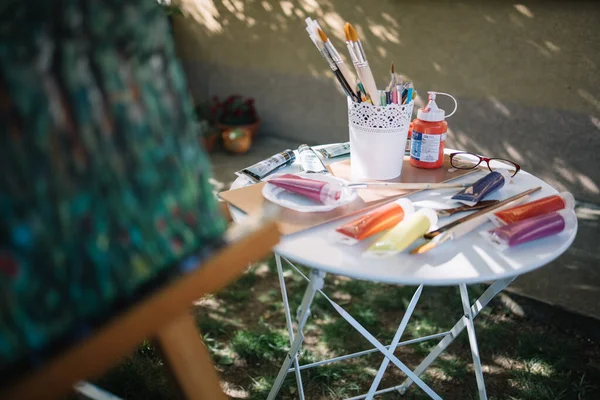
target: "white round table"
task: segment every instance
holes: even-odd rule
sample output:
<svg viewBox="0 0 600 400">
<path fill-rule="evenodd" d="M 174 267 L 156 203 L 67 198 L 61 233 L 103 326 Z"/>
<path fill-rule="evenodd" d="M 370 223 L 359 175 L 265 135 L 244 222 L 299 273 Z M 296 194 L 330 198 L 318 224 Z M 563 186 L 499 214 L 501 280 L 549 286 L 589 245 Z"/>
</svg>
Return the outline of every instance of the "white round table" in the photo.
<svg viewBox="0 0 600 400">
<path fill-rule="evenodd" d="M 291 348 L 268 399 L 274 399 L 287 373 L 295 371 L 300 398 L 304 398 L 299 370 L 366 354 L 362 352 L 319 362 L 303 367 L 299 366 L 297 354 L 303 339 L 302 330 L 308 317 L 311 303 L 317 291 L 323 294 L 343 317 L 376 347 L 369 351 L 380 351 L 386 356 L 368 394 L 353 399 L 371 398 L 375 395 L 393 390 L 404 392 L 413 381 L 434 398 L 440 398 L 418 377 L 454 339 L 456 335 L 466 328 L 469 335 L 480 398 L 487 398 L 479 358 L 479 353 L 472 320 L 491 299 L 518 276 L 547 264 L 566 251 L 575 239 L 577 228 L 556 235 L 500 252 L 484 241 L 478 231 L 494 227 L 489 223 L 457 240 L 446 243 L 424 254 L 412 255 L 404 252 L 392 257 L 380 259 L 365 258 L 361 255 L 376 239 L 378 235 L 367 239 L 353 247 L 335 243 L 330 234 L 338 227 L 362 214 L 357 214 L 283 237 L 275 249 L 277 263 L 290 338 Z M 419 298 L 423 285 L 455 285 L 459 286 L 465 314 L 450 331 L 426 337 L 420 340 L 443 338 L 431 354 L 413 372 L 409 369 L 349 315 L 322 292 L 322 283 L 326 273 L 336 274 L 358 279 L 394 284 L 414 285 L 418 287 L 401 323 L 396 336 L 390 345 L 391 349 L 417 341 L 400 342 L 401 335 Z M 282 259 L 297 271 L 293 262 L 312 268 L 303 302 L 297 313 L 298 331 L 294 334 L 285 285 L 282 273 Z M 533 200 L 558 193 L 555 189 L 537 177 L 521 170 L 510 183 L 486 199 L 504 199 L 531 188 L 542 186 L 541 190 L 533 194 L 529 200 Z M 408 196 L 417 207 L 448 208 L 457 205 L 449 199 L 458 189 L 423 190 Z M 378 391 L 378 385 L 388 362 L 392 362 L 409 376 L 401 385 Z M 472 306 L 469 300 L 465 284 L 494 282 Z M 458 178 L 455 182 L 472 182 L 490 172 L 486 169 Z M 232 189 L 251 184 L 246 178 L 239 178 L 232 184 Z M 277 172 L 299 172 L 298 158 L 295 163 Z M 234 207 L 230 207 L 234 220 L 241 220 L 245 215 Z M 465 214 L 459 214 L 452 217 L 440 219 L 437 225 L 442 226 Z M 345 157 L 337 157 L 329 162 L 343 161 Z M 446 148 L 446 154 L 455 151 Z"/>
</svg>

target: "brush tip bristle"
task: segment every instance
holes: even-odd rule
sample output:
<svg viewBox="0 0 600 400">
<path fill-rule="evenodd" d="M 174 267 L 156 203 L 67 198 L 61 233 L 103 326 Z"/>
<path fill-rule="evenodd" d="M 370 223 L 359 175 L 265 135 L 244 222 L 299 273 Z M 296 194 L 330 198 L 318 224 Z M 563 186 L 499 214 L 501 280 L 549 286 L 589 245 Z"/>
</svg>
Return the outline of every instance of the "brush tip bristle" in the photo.
<svg viewBox="0 0 600 400">
<path fill-rule="evenodd" d="M 351 41 L 351 34 L 349 28 L 349 23 L 345 23 L 344 28 L 345 37 L 346 41 Z"/>
<path fill-rule="evenodd" d="M 391 73 L 393 74 L 395 73 L 395 69 L 393 61 L 391 64 L 390 70 L 391 68 Z"/>
<path fill-rule="evenodd" d="M 421 254 L 426 252 L 436 247 L 438 245 L 435 243 L 429 242 L 412 250 L 410 253 L 411 254 Z"/>
<path fill-rule="evenodd" d="M 318 29 L 317 29 L 319 36 L 323 42 L 326 42 L 328 40 L 326 35 L 320 28 Z"/>
<path fill-rule="evenodd" d="M 358 37 L 356 32 L 352 25 L 350 23 L 346 23 L 346 27 L 347 26 L 350 38 L 352 41 L 356 42 L 358 41 Z"/>
</svg>

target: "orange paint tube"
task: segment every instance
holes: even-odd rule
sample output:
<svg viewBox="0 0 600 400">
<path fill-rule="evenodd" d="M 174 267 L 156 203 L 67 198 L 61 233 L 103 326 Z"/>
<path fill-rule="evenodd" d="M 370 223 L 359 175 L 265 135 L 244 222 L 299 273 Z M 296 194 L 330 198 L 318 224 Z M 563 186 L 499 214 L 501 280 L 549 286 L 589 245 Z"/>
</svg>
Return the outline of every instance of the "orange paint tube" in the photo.
<svg viewBox="0 0 600 400">
<path fill-rule="evenodd" d="M 336 238 L 338 242 L 349 245 L 353 245 L 366 238 L 383 231 L 392 228 L 404 219 L 405 216 L 414 212 L 414 207 L 411 201 L 405 198 L 401 198 L 393 202 L 383 205 L 368 213 L 336 229 L 338 234 Z"/>
<path fill-rule="evenodd" d="M 545 214 L 565 209 L 569 210 L 574 208 L 574 199 L 571 193 L 567 192 L 563 192 L 559 194 L 550 196 L 531 202 L 511 208 L 494 213 L 491 218 L 493 223 L 498 226 L 504 225 L 520 221 Z"/>
</svg>

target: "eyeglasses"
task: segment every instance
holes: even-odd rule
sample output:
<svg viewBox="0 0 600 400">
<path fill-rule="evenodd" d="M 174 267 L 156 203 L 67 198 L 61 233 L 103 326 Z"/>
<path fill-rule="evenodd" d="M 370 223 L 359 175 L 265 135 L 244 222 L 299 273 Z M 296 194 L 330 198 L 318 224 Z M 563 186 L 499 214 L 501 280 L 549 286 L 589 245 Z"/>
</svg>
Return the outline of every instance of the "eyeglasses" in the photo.
<svg viewBox="0 0 600 400">
<path fill-rule="evenodd" d="M 511 177 L 513 177 L 520 171 L 521 167 L 513 161 L 500 158 L 490 158 L 482 157 L 473 153 L 467 152 L 456 152 L 449 155 L 451 166 L 457 169 L 473 169 L 480 165 L 484 161 L 486 162 L 489 170 L 492 171 L 500 169 L 506 169 L 510 171 L 514 171 Z"/>
</svg>

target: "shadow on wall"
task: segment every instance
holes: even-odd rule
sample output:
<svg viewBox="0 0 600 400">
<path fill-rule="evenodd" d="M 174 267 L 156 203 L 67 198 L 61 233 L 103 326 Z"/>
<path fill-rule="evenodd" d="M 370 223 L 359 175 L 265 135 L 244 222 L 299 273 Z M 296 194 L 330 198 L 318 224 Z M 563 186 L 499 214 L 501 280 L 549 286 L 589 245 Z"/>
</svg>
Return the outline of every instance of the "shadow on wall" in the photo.
<svg viewBox="0 0 600 400">
<path fill-rule="evenodd" d="M 600 15 L 600 4 L 580 2 L 574 7 L 569 1 L 520 3 L 475 1 L 427 3 L 397 1 L 289 0 L 180 0 L 186 18 L 176 18 L 175 29 L 179 52 L 186 67 L 194 96 L 198 98 L 239 93 L 255 97 L 264 121 L 263 133 L 311 143 L 347 140 L 346 104 L 335 79 L 303 30 L 305 17 L 316 18 L 348 62 L 343 35 L 343 22 L 352 21 L 364 45 L 378 85 L 384 88 L 389 78 L 389 65 L 393 60 L 397 70 L 414 83 L 420 94 L 416 105 L 421 105 L 428 89 L 456 94 L 460 102 L 459 111 L 449 122 L 451 129 L 448 145 L 499 157 L 509 157 L 561 189 L 569 189 L 579 198 L 600 202 L 600 165 L 596 156 L 600 150 L 600 54 L 597 50 L 600 33 L 596 28 Z"/>
</svg>

